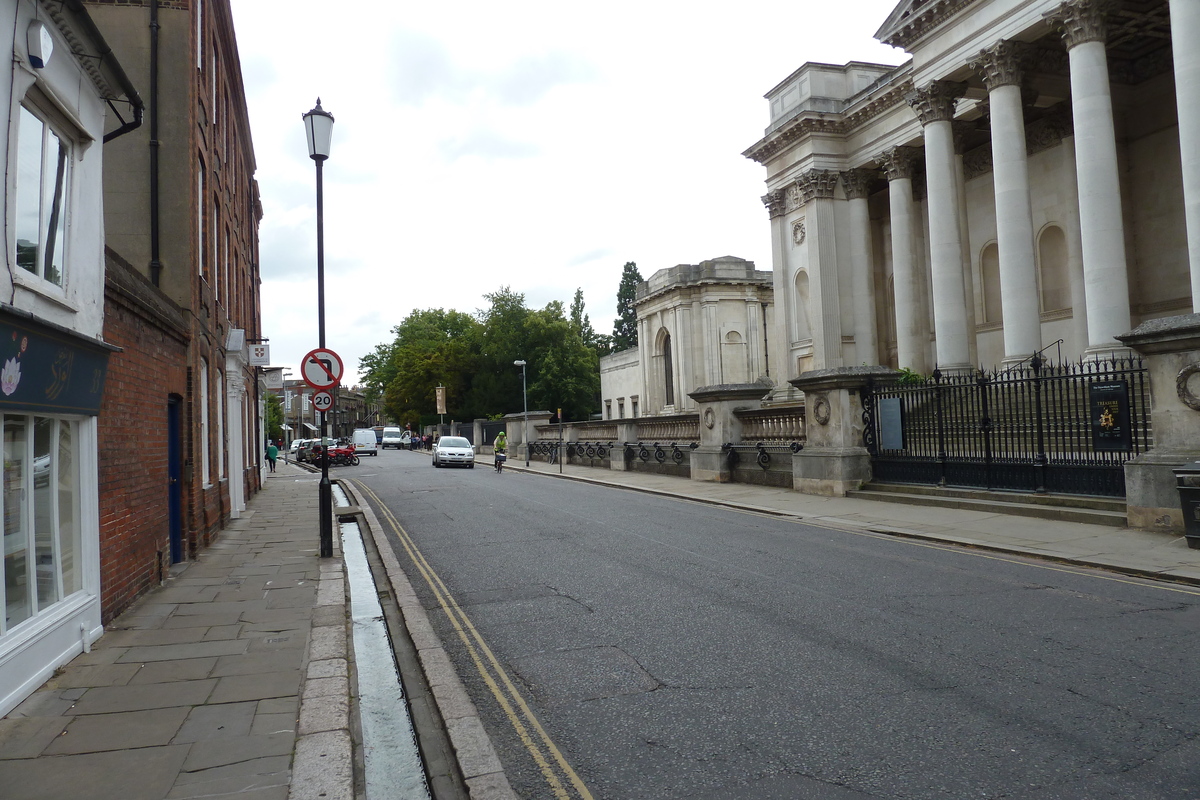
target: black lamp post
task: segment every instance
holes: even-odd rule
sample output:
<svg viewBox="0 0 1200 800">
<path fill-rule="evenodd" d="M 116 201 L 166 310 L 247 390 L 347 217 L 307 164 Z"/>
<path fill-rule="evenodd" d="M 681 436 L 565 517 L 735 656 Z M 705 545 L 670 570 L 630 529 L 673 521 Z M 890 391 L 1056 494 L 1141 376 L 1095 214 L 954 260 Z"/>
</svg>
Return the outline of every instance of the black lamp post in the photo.
<svg viewBox="0 0 1200 800">
<path fill-rule="evenodd" d="M 528 408 L 526 386 L 526 366 L 527 362 L 524 360 L 515 360 L 514 365 L 521 367 L 522 371 L 523 403 L 523 437 L 526 459 L 526 467 L 530 467 L 530 456 L 528 436 Z"/>
<path fill-rule="evenodd" d="M 323 163 L 329 156 L 334 117 L 322 109 L 318 98 L 315 108 L 302 115 L 305 126 L 309 153 L 316 166 L 317 246 L 318 324 L 319 348 L 325 349 L 324 273 L 323 208 Z M 328 470 L 329 460 L 327 437 L 327 412 L 322 412 L 320 425 L 322 477 L 319 486 L 320 557 L 325 558 L 333 557 L 332 494 Z"/>
</svg>

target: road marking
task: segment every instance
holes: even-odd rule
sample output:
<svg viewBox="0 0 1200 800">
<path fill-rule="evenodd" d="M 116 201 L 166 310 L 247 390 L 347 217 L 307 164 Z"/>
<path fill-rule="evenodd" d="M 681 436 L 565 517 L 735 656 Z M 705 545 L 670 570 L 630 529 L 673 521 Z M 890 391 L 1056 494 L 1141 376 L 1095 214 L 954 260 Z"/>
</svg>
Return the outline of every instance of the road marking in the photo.
<svg viewBox="0 0 1200 800">
<path fill-rule="evenodd" d="M 482 636 L 451 594 L 442 580 L 425 558 L 413 540 L 391 511 L 372 490 L 356 479 L 351 479 L 351 483 L 373 500 L 382 517 L 390 525 L 457 632 L 481 677 L 501 707 L 510 723 L 535 762 L 557 799 L 570 800 L 573 796 L 563 781 L 564 777 L 580 800 L 593 800 L 592 795 L 538 721 L 523 697 Z M 529 732 L 531 727 L 536 734 L 536 738 Z M 554 763 L 547 760 L 547 752 Z"/>
</svg>

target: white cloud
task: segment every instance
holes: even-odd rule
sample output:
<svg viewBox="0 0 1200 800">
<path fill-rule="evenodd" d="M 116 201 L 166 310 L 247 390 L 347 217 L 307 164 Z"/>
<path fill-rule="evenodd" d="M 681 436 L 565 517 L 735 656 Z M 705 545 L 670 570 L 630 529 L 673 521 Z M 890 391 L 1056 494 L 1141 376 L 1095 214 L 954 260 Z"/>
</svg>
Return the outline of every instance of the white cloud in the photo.
<svg viewBox="0 0 1200 800">
<path fill-rule="evenodd" d="M 482 295 L 507 284 L 536 308 L 556 299 L 569 304 L 577 287 L 583 288 L 588 313 L 597 331 L 609 333 L 623 263 L 635 260 L 646 278 L 657 269 L 729 254 L 770 269 L 769 223 L 761 202 L 766 172 L 739 154 L 762 136 L 768 117 L 763 95 L 807 60 L 840 63 L 850 60 L 901 62 L 904 56 L 870 39 L 896 0 L 847 0 L 839 4 L 754 2 L 732 9 L 667 0 L 650 3 L 617 0 L 601 7 L 533 0 L 511 5 L 469 0 L 453 4 L 387 4 L 366 24 L 358 14 L 331 14 L 325 2 L 290 0 L 287 14 L 263 0 L 232 0 L 264 209 L 260 251 L 264 323 L 275 364 L 293 366 L 316 344 L 315 170 L 306 153 L 300 116 L 319 98 L 336 119 L 332 155 L 325 165 L 326 340 L 352 370 L 413 309 L 439 307 L 471 312 L 486 305 Z"/>
</svg>

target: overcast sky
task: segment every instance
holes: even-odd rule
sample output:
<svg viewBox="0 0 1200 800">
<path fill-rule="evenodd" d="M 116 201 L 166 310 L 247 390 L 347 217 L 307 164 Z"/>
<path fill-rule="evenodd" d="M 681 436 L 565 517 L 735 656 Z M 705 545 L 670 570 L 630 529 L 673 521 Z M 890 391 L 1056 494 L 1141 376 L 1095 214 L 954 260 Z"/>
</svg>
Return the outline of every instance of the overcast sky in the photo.
<svg viewBox="0 0 1200 800">
<path fill-rule="evenodd" d="M 376 3 L 367 14 L 345 12 L 327 0 L 232 0 L 262 197 L 261 262 L 264 335 L 270 339 L 273 365 L 297 369 L 303 354 L 318 345 L 315 224 L 315 169 L 307 154 L 301 117 L 318 99 L 335 118 L 331 156 L 324 166 L 326 343 L 346 361 L 346 385 L 356 382 L 359 358 L 391 338 L 390 329 L 415 309 L 441 307 L 471 313 L 488 305 L 483 295 L 504 286 L 524 294 L 531 309 L 559 299 L 567 306 L 581 287 L 592 324 L 599 333 L 611 333 L 622 264 L 634 260 L 645 278 L 659 269 L 731 254 L 771 269 L 764 169 L 740 154 L 762 137 L 769 118 L 763 95 L 806 61 L 903 63 L 906 55 L 871 38 L 898 0 L 792 0 L 710 5 L 670 0 L 589 4 L 562 2 Z"/>
</svg>

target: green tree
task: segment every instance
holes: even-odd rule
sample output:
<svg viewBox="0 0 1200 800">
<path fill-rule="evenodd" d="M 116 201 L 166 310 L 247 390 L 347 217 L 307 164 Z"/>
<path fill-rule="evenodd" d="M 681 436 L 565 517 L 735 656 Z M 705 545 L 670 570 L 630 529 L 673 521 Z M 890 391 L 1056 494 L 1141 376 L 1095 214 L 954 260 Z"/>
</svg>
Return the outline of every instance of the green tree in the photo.
<svg viewBox="0 0 1200 800">
<path fill-rule="evenodd" d="M 475 344 L 479 336 L 479 324 L 472 316 L 454 310 L 431 309 L 415 311 L 393 330 L 396 336 L 391 346 L 386 348 L 387 356 L 379 373 L 391 376 L 383 388 L 382 403 L 385 413 L 398 422 L 420 424 L 422 417 L 429 418 L 436 415 L 436 386 L 442 385 L 446 387 L 448 413 L 454 418 L 467 419 L 463 403 L 468 390 L 476 359 Z"/>
<path fill-rule="evenodd" d="M 526 322 L 526 339 L 531 353 L 529 394 L 532 408 L 551 410 L 562 408 L 567 418 L 572 420 L 586 419 L 598 406 L 599 378 L 599 357 L 595 350 L 584 342 L 574 322 L 565 316 L 561 302 L 553 301 L 542 310 L 529 313 Z"/>
<path fill-rule="evenodd" d="M 279 440 L 283 438 L 283 429 L 284 419 L 283 402 L 281 398 L 272 392 L 267 392 L 265 398 L 265 414 L 266 438 L 270 440 Z"/>
<path fill-rule="evenodd" d="M 596 332 L 590 323 L 590 319 L 584 309 L 584 299 L 582 289 L 577 288 L 570 310 L 570 321 L 572 326 L 586 346 L 596 351 L 599 356 L 607 355 L 611 350 L 611 337 Z"/>
<path fill-rule="evenodd" d="M 624 265 L 622 275 L 617 294 L 617 317 L 614 322 L 611 347 L 613 351 L 627 350 L 638 346 L 636 313 L 633 305 L 636 298 L 637 285 L 643 281 L 635 262 L 630 261 Z"/>
</svg>

